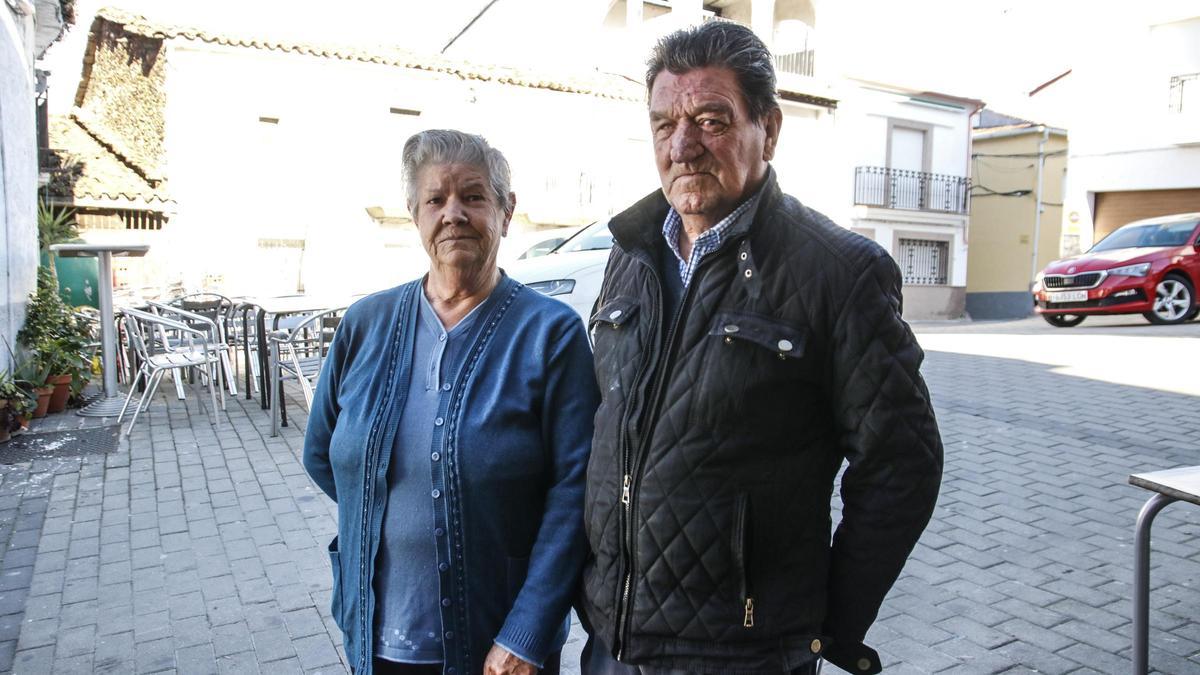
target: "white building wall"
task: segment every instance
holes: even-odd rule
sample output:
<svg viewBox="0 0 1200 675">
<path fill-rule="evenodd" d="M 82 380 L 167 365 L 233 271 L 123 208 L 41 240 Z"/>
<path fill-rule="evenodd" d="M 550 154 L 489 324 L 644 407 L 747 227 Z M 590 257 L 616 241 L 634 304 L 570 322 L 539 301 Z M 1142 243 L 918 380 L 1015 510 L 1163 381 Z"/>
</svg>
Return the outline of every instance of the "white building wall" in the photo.
<svg viewBox="0 0 1200 675">
<path fill-rule="evenodd" d="M 307 293 L 339 293 L 380 289 L 421 275 L 428 265 L 413 225 L 380 225 L 367 215 L 367 207 L 382 207 L 391 215 L 405 213 L 400 161 L 403 144 L 412 133 L 426 128 L 455 128 L 483 135 L 510 160 L 518 203 L 514 239 L 526 228 L 549 224 L 580 225 L 616 212 L 657 186 L 643 103 L 477 81 L 411 69 L 306 56 L 174 43 L 168 55 L 167 157 L 171 196 L 180 204 L 161 249 L 188 287 L 196 287 L 219 270 L 224 288 L 266 293 L 296 292 L 299 281 Z M 305 241 L 302 261 L 299 249 L 261 250 L 260 240 Z M 580 204 L 580 180 L 590 185 L 585 202 Z M 279 268 L 264 278 L 264 258 Z M 420 111 L 419 115 L 394 114 L 392 108 Z"/>
<path fill-rule="evenodd" d="M 0 226 L 3 230 L 3 250 L 0 255 L 0 338 L 15 348 L 16 334 L 24 322 L 27 297 L 35 289 L 37 260 L 36 217 L 37 157 L 33 69 L 32 65 L 33 27 L 32 16 L 12 12 L 9 5 L 0 6 Z M 11 366 L 8 350 L 0 346 L 0 370 Z"/>
<path fill-rule="evenodd" d="M 1098 36 L 1093 48 L 1081 55 L 1071 76 L 1074 95 L 1069 114 L 1071 141 L 1063 210 L 1063 236 L 1078 235 L 1081 249 L 1087 250 L 1094 242 L 1093 197 L 1096 192 L 1190 188 L 1200 188 L 1200 80 L 1193 80 L 1191 94 L 1183 113 L 1169 110 L 1169 77 L 1200 72 L 1200 15 L 1157 25 L 1132 20 L 1110 26 L 1111 34 Z M 1121 49 L 1106 48 L 1120 43 Z"/>
</svg>

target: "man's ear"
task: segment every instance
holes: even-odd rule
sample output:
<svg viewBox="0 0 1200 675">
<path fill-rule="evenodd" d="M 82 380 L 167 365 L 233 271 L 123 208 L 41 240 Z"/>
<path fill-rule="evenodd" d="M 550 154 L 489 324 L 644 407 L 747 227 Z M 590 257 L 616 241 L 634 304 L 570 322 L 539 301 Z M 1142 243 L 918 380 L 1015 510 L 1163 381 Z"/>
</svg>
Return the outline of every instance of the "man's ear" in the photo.
<svg viewBox="0 0 1200 675">
<path fill-rule="evenodd" d="M 775 107 L 767 112 L 764 122 L 764 129 L 766 133 L 763 155 L 763 160 L 768 162 L 772 160 L 774 156 L 782 124 L 782 113 L 780 107 Z"/>
</svg>

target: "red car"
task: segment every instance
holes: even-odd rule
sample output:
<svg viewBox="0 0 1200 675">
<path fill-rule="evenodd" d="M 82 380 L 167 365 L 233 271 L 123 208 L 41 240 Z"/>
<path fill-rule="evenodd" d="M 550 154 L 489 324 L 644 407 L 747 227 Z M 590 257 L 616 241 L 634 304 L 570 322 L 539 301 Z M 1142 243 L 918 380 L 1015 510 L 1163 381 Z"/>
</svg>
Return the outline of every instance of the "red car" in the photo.
<svg viewBox="0 0 1200 675">
<path fill-rule="evenodd" d="M 1196 289 L 1200 284 L 1200 212 L 1134 221 L 1114 231 L 1083 254 L 1053 262 L 1037 275 L 1033 288 L 1035 311 L 1054 327 L 1068 327 L 1078 325 L 1089 315 L 1141 314 L 1153 324 L 1177 324 L 1193 319 L 1200 311 L 1196 298 Z"/>
</svg>

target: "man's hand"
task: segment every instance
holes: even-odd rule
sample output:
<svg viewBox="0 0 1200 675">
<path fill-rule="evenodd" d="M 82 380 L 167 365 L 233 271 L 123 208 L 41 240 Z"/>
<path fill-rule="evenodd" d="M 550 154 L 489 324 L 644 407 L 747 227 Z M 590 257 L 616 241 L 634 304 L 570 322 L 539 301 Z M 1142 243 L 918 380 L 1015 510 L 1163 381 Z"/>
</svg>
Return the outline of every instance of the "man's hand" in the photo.
<svg viewBox="0 0 1200 675">
<path fill-rule="evenodd" d="M 536 675 L 538 668 L 514 655 L 498 645 L 494 645 L 489 652 L 485 660 L 483 671 L 484 675 Z"/>
</svg>

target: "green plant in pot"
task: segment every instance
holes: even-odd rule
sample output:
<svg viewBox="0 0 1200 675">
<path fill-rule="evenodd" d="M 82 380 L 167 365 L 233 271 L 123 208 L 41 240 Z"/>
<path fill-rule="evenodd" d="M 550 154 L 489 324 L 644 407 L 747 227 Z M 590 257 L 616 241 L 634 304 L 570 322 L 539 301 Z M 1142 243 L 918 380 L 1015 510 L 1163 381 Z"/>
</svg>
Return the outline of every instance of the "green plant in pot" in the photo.
<svg viewBox="0 0 1200 675">
<path fill-rule="evenodd" d="M 58 411 L 64 407 L 71 392 L 71 382 L 77 377 L 82 380 L 90 373 L 90 365 L 84 354 L 87 343 L 87 330 L 58 295 L 56 282 L 51 272 L 45 268 L 39 268 L 37 290 L 30 296 L 25 323 L 17 335 L 19 343 L 30 351 L 34 370 L 46 374 L 46 378 L 33 380 L 34 384 L 40 387 L 50 383 L 59 388 L 59 392 L 50 411 Z"/>
<path fill-rule="evenodd" d="M 45 384 L 53 385 L 53 392 L 49 402 L 48 413 L 62 412 L 65 407 L 72 390 L 72 384 L 75 379 L 83 380 L 85 371 L 90 370 L 88 361 L 82 353 L 87 344 L 79 336 L 67 334 L 57 337 L 47 339 L 34 347 L 36 355 L 35 360 L 41 371 L 49 374 Z"/>
<path fill-rule="evenodd" d="M 53 385 L 46 384 L 50 374 L 49 369 L 42 366 L 39 360 L 27 355 L 14 356 L 13 380 L 17 387 L 23 390 L 28 398 L 33 404 L 33 408 L 25 417 L 39 418 L 44 417 L 47 413 L 50 398 L 53 392 Z"/>
<path fill-rule="evenodd" d="M 11 433 L 24 427 L 26 422 L 32 415 L 37 406 L 36 398 L 32 393 L 32 388 L 27 388 L 23 382 L 17 379 L 9 371 L 0 371 L 0 442 L 4 442 Z"/>
</svg>

